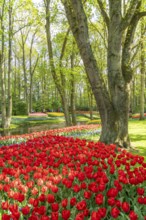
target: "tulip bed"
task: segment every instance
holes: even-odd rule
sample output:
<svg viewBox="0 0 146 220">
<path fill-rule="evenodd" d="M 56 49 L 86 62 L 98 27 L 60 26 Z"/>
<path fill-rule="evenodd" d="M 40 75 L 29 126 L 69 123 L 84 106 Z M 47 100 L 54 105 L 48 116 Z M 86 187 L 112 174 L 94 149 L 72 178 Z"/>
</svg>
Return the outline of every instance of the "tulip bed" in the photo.
<svg viewBox="0 0 146 220">
<path fill-rule="evenodd" d="M 83 139 L 62 136 L 64 130 L 59 129 L 59 131 L 55 130 L 46 132 L 32 134 L 25 136 L 26 141 L 18 144 L 13 144 L 10 146 L 2 146 L 0 149 L 0 211 L 2 220 L 55 220 L 110 220 L 114 219 L 121 220 L 146 220 L 146 164 L 142 156 L 134 155 L 126 150 L 116 149 L 115 145 L 108 145 L 98 142 L 87 141 Z M 74 128 L 66 128 L 67 131 Z"/>
<path fill-rule="evenodd" d="M 134 119 L 139 119 L 140 118 L 140 114 L 133 114 L 132 117 Z M 144 113 L 144 117 L 146 117 L 146 113 Z"/>
</svg>

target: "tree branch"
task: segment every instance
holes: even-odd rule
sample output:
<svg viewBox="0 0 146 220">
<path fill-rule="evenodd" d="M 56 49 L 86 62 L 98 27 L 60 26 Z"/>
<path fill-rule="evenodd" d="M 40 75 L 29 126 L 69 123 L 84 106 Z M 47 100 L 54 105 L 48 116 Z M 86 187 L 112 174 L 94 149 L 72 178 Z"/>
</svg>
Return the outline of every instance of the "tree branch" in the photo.
<svg viewBox="0 0 146 220">
<path fill-rule="evenodd" d="M 132 19 L 137 10 L 140 6 L 141 4 L 141 0 L 135 1 L 137 0 L 131 0 L 130 3 L 129 7 L 125 16 L 122 20 L 121 26 L 121 30 L 124 30 L 129 26 Z"/>
<path fill-rule="evenodd" d="M 24 28 L 28 26 L 30 26 L 30 24 L 27 24 L 21 27 L 17 30 L 14 32 L 13 31 L 13 36 L 18 32 Z"/>
<path fill-rule="evenodd" d="M 128 28 L 125 40 L 123 49 L 122 54 L 122 68 L 123 76 L 126 82 L 130 82 L 131 79 L 133 75 L 133 71 L 131 67 L 131 47 L 133 40 L 137 25 L 140 17 L 138 16 L 139 14 L 138 12 L 132 19 L 130 24 Z"/>
<path fill-rule="evenodd" d="M 90 23 L 93 27 L 98 33 L 102 39 L 105 47 L 107 50 L 107 45 L 105 36 L 102 35 L 102 34 L 98 29 L 94 23 L 89 19 Z"/>
<path fill-rule="evenodd" d="M 146 16 L 146 11 L 142 11 L 144 12 L 139 12 L 139 16 L 140 18 Z"/>
<path fill-rule="evenodd" d="M 62 61 L 65 51 L 67 43 L 69 33 L 71 29 L 69 28 L 71 27 L 69 27 L 66 33 L 63 43 L 61 51 L 61 54 L 59 60 L 59 65 L 61 78 L 62 86 L 63 86 L 66 80 L 65 79 L 64 75 L 62 71 Z"/>
<path fill-rule="evenodd" d="M 38 55 L 34 66 L 32 71 L 32 75 L 33 75 L 37 65 L 39 60 L 39 56 Z"/>
<path fill-rule="evenodd" d="M 68 37 L 70 31 L 70 27 L 69 27 L 66 33 L 62 47 L 60 58 L 60 63 L 62 59 L 63 58 L 66 45 Z"/>
<path fill-rule="evenodd" d="M 99 6 L 101 11 L 101 13 L 105 22 L 107 26 L 108 29 L 109 27 L 109 18 L 104 8 L 103 4 L 101 0 L 97 0 Z"/>
</svg>

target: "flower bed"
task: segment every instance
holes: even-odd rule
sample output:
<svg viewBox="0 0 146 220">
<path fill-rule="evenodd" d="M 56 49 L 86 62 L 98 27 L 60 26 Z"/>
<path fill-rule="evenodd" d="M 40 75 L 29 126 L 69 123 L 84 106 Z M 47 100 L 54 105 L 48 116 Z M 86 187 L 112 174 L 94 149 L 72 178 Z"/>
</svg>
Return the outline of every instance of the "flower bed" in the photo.
<svg viewBox="0 0 146 220">
<path fill-rule="evenodd" d="M 133 114 L 132 117 L 133 119 L 137 119 L 138 118 L 139 119 L 140 118 L 140 114 Z M 144 113 L 145 118 L 146 117 L 146 113 Z"/>
<path fill-rule="evenodd" d="M 26 143 L 16 144 L 0 148 L 0 194 L 1 206 L 0 211 L 2 220 L 16 220 L 20 219 L 39 220 L 91 220 L 97 220 L 101 219 L 108 220 L 116 219 L 119 220 L 123 219 L 138 220 L 142 220 L 146 219 L 146 165 L 142 156 L 133 155 L 125 150 L 118 150 L 118 154 L 114 145 L 107 146 L 102 143 L 88 142 L 85 140 L 75 139 L 71 137 L 55 136 L 47 134 L 44 136 L 36 137 L 27 141 Z"/>
<path fill-rule="evenodd" d="M 0 137 L 0 146 L 5 145 L 10 145 L 14 143 L 26 142 L 27 140 L 32 139 L 36 137 L 39 137 L 47 135 L 64 135 L 68 133 L 73 134 L 73 133 L 77 133 L 93 131 L 98 128 L 100 127 L 99 123 L 98 125 L 86 125 L 74 126 L 68 127 L 57 129 L 50 130 L 38 132 L 33 132 L 29 134 L 20 135 L 16 135 L 10 136 Z"/>
</svg>

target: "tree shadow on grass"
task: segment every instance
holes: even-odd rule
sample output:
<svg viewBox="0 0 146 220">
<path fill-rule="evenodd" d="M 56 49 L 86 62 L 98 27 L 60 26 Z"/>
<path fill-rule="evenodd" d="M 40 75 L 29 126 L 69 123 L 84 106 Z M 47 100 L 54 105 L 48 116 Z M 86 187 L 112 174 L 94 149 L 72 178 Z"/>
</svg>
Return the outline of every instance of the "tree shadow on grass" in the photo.
<svg viewBox="0 0 146 220">
<path fill-rule="evenodd" d="M 146 135 L 142 134 L 136 134 L 138 135 L 134 134 L 130 134 L 131 141 L 137 142 L 138 141 L 146 141 Z"/>
</svg>

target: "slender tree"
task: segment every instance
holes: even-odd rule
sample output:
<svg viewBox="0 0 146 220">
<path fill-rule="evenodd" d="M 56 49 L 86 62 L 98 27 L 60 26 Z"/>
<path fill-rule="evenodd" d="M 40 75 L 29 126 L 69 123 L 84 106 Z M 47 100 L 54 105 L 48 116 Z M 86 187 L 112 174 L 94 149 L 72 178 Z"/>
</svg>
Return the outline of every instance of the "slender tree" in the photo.
<svg viewBox="0 0 146 220">
<path fill-rule="evenodd" d="M 11 0 L 9 0 L 9 8 L 8 12 L 9 16 L 9 29 L 8 38 L 9 38 L 8 42 L 9 46 L 8 51 L 8 93 L 7 110 L 7 128 L 11 127 L 10 126 L 12 114 L 12 47 L 13 31 L 13 24 L 12 19 L 13 21 L 12 12 L 13 9 L 12 8 L 13 5 Z"/>
<path fill-rule="evenodd" d="M 29 57 L 29 67 L 30 81 L 29 96 L 29 112 L 32 112 L 32 93 L 33 83 L 33 79 L 34 73 L 38 63 L 39 57 L 39 55 L 37 55 L 37 57 L 35 61 L 34 60 L 34 64 L 32 64 L 32 57 L 33 47 L 35 39 L 35 35 L 36 36 L 38 29 L 37 31 L 37 27 L 32 36 L 30 48 Z"/>
<path fill-rule="evenodd" d="M 145 57 L 144 52 L 145 54 L 144 46 L 145 48 L 144 41 L 145 27 L 146 27 L 144 22 L 144 18 L 141 22 L 141 39 L 140 43 L 141 49 L 141 85 L 140 100 L 140 120 L 144 120 L 144 111 L 145 97 L 144 93 L 145 87 Z"/>
<path fill-rule="evenodd" d="M 57 89 L 60 95 L 65 117 L 66 125 L 71 125 L 71 121 L 69 113 L 69 107 L 67 98 L 66 87 L 66 79 L 64 74 L 62 71 L 62 60 L 64 55 L 67 39 L 67 37 L 69 33 L 69 28 L 64 39 L 60 55 L 59 61 L 59 65 L 60 77 L 58 77 L 58 76 L 55 65 L 54 59 L 52 42 L 51 29 L 51 21 L 50 12 L 51 14 L 50 5 L 51 0 L 44 0 L 44 2 L 46 10 L 46 32 L 48 49 L 49 57 L 49 61 L 51 72 L 52 75 Z"/>
<path fill-rule="evenodd" d="M 4 65 L 4 51 L 5 35 L 4 36 L 5 29 L 4 22 L 5 4 L 6 4 L 5 0 L 1 3 L 0 18 L 0 31 L 1 29 L 0 36 L 1 40 L 0 51 L 0 71 L 1 87 L 1 106 L 2 120 L 1 124 L 2 128 L 6 128 L 6 104 L 5 87 L 5 82 Z"/>
</svg>

